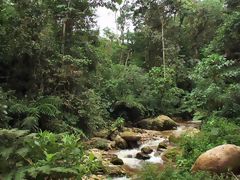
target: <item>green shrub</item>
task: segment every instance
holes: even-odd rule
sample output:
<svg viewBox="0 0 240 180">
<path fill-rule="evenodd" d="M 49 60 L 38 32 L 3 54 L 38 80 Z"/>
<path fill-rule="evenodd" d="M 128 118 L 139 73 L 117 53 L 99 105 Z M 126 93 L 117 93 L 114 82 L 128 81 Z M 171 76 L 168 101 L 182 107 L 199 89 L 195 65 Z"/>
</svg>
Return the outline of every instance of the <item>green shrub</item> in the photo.
<svg viewBox="0 0 240 180">
<path fill-rule="evenodd" d="M 120 130 L 124 127 L 125 120 L 122 118 L 120 117 L 116 119 L 111 125 L 110 129 L 111 131 Z"/>
<path fill-rule="evenodd" d="M 86 133 L 90 134 L 106 127 L 108 123 L 109 117 L 109 115 L 107 111 L 107 106 L 98 93 L 92 89 L 89 89 L 83 93 L 79 96 L 70 96 L 68 99 L 68 103 L 66 107 L 65 107 L 68 114 L 66 121 L 74 126 L 84 130 Z"/>
<path fill-rule="evenodd" d="M 43 132 L 38 134 L 31 134 L 27 131 L 20 130 L 14 129 L 10 130 L 2 129 L 0 131 L 1 150 L 0 159 L 1 160 L 0 173 L 3 175 L 4 179 L 27 179 L 31 178 L 36 179 L 54 178 L 52 179 L 65 178 L 81 178 L 84 174 L 89 174 L 95 171 L 100 167 L 100 163 L 96 160 L 92 154 L 86 154 L 80 142 L 80 140 L 77 136 L 66 134 L 55 134 L 47 132 Z"/>
<path fill-rule="evenodd" d="M 112 64 L 111 66 L 100 69 L 101 71 L 100 77 L 98 77 L 100 81 L 96 88 L 103 99 L 105 99 L 108 104 L 110 108 L 118 103 L 124 104 L 128 107 L 138 109 L 142 115 L 155 115 L 161 113 L 168 113 L 168 114 L 176 112 L 176 110 L 181 104 L 181 99 L 184 95 L 184 91 L 176 86 L 175 71 L 171 68 L 166 68 L 166 77 L 163 77 L 163 67 L 156 67 L 152 68 L 149 72 L 146 72 L 141 68 L 134 65 L 125 66 L 120 64 Z"/>
<path fill-rule="evenodd" d="M 148 81 L 146 73 L 140 68 L 134 65 L 127 66 L 120 64 L 112 64 L 108 65 L 99 67 L 98 72 L 99 73 L 95 81 L 97 81 L 95 88 L 105 103 L 106 101 L 107 108 L 113 117 L 121 117 L 123 116 L 115 115 L 119 113 L 114 110 L 118 109 L 119 105 L 124 105 L 128 109 L 134 109 L 138 112 L 139 116 L 143 116 L 146 109 L 143 104 L 143 101 L 147 101 L 146 100 L 144 93 L 148 86 Z M 128 115 L 123 117 L 126 120 L 130 119 Z"/>
<path fill-rule="evenodd" d="M 144 73 L 142 69 L 134 65 L 126 66 L 119 64 L 113 64 L 109 67 L 104 69 L 102 73 L 102 77 L 100 78 L 101 82 L 99 89 L 98 89 L 100 93 L 110 104 L 109 105 L 113 104 L 118 101 L 128 103 L 126 104 L 134 105 L 141 104 L 141 100 L 143 100 L 142 94 L 148 86 L 147 81 L 147 77 Z"/>
<path fill-rule="evenodd" d="M 155 114 L 164 113 L 168 114 L 177 113 L 178 109 L 176 108 L 179 108 L 181 104 L 181 100 L 184 94 L 183 90 L 177 87 L 176 82 L 176 73 L 174 69 L 169 67 L 165 69 L 165 78 L 164 75 L 164 71 L 162 66 L 160 67 L 154 67 L 148 72 L 149 77 L 148 84 L 149 82 L 149 87 L 146 91 L 147 102 L 148 109 L 152 110 Z"/>
<path fill-rule="evenodd" d="M 196 86 L 195 88 L 187 98 L 186 106 L 190 112 L 194 112 L 199 111 L 204 114 L 208 115 L 214 112 L 219 115 L 230 118 L 235 118 L 239 117 L 240 113 L 240 95 L 239 97 L 240 86 L 237 80 L 238 80 L 240 76 L 239 65 L 235 62 L 227 59 L 217 54 L 212 54 L 206 58 L 202 59 L 196 67 L 191 77 L 194 81 Z"/>
</svg>

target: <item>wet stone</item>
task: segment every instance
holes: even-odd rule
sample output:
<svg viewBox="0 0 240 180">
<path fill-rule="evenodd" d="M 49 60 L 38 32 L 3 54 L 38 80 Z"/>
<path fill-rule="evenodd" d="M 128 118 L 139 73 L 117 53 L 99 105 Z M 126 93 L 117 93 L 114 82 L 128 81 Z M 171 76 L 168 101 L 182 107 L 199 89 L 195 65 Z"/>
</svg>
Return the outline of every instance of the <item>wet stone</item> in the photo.
<svg viewBox="0 0 240 180">
<path fill-rule="evenodd" d="M 142 153 L 147 154 L 151 154 L 153 151 L 153 149 L 147 146 L 145 148 L 144 146 L 141 150 Z"/>
<path fill-rule="evenodd" d="M 124 164 L 123 160 L 117 157 L 113 157 L 110 162 L 114 165 L 123 165 Z"/>
<path fill-rule="evenodd" d="M 145 160 L 150 159 L 150 156 L 147 154 L 145 154 L 141 152 L 140 152 L 136 154 L 136 158 L 138 159 Z"/>
</svg>

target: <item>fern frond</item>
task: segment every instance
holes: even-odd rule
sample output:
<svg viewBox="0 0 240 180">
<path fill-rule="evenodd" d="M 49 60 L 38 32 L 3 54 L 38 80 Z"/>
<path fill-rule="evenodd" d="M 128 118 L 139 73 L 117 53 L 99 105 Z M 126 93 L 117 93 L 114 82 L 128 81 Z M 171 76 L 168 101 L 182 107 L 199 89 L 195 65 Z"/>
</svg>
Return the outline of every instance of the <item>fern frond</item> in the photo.
<svg viewBox="0 0 240 180">
<path fill-rule="evenodd" d="M 46 166 L 34 167 L 29 168 L 27 172 L 29 176 L 33 177 L 31 178 L 35 178 L 40 174 L 50 174 L 51 168 L 49 165 L 44 165 Z"/>
<path fill-rule="evenodd" d="M 14 170 L 9 173 L 5 175 L 3 175 L 3 179 L 6 180 L 13 180 L 14 178 L 15 171 Z"/>
<path fill-rule="evenodd" d="M 19 149 L 15 152 L 15 153 L 22 157 L 25 157 L 28 153 L 30 150 L 29 148 L 24 147 Z"/>
<path fill-rule="evenodd" d="M 58 108 L 62 105 L 62 99 L 61 101 L 60 97 L 56 96 L 47 96 L 49 97 L 44 97 L 38 100 L 37 103 L 39 105 L 46 104 L 50 104 Z"/>
<path fill-rule="evenodd" d="M 18 103 L 13 105 L 9 108 L 9 112 L 14 113 L 14 114 L 18 113 L 23 114 L 21 113 L 26 113 L 28 109 L 28 107 L 24 104 L 23 104 Z"/>
<path fill-rule="evenodd" d="M 11 129 L 10 130 L 8 129 L 0 129 L 0 137 L 3 136 L 6 138 L 10 139 L 14 139 L 19 138 L 23 136 L 25 136 L 29 134 L 29 131 L 27 130 Z"/>
<path fill-rule="evenodd" d="M 39 110 L 37 107 L 31 107 L 27 109 L 27 112 L 29 116 L 33 116 L 39 118 L 40 117 Z"/>
<path fill-rule="evenodd" d="M 26 180 L 26 168 L 22 168 L 24 169 L 17 170 L 15 174 L 14 180 Z"/>
<path fill-rule="evenodd" d="M 56 168 L 51 168 L 51 172 L 55 173 L 59 174 L 57 173 L 68 175 L 72 175 L 70 176 L 74 175 L 78 175 L 78 172 L 72 168 L 58 167 L 54 167 Z"/>
<path fill-rule="evenodd" d="M 38 117 L 33 116 L 29 116 L 25 118 L 25 120 L 24 118 L 22 123 L 21 126 L 27 129 L 37 129 L 38 127 L 38 119 L 39 121 Z"/>
<path fill-rule="evenodd" d="M 5 159 L 7 160 L 14 151 L 14 147 L 7 148 L 1 147 L 0 156 L 1 156 Z"/>
<path fill-rule="evenodd" d="M 44 115 L 46 115 L 52 117 L 56 117 L 56 114 L 57 116 L 60 112 L 54 105 L 50 104 L 43 104 L 41 105 L 40 105 L 37 107 L 40 113 Z"/>
</svg>

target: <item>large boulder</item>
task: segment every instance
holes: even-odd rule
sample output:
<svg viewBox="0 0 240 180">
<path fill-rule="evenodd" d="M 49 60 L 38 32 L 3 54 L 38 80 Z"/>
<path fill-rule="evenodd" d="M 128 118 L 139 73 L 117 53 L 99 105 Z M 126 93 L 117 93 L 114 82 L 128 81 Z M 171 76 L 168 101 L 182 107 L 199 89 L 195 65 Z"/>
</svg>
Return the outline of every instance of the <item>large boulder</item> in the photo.
<svg viewBox="0 0 240 180">
<path fill-rule="evenodd" d="M 110 133 L 109 130 L 100 130 L 102 131 L 96 132 L 94 134 L 95 137 L 103 138 L 107 139 Z"/>
<path fill-rule="evenodd" d="M 118 134 L 115 139 L 114 139 L 116 147 L 122 149 L 127 149 L 128 145 L 126 141 L 126 139 L 125 141 L 122 137 L 121 138 Z"/>
<path fill-rule="evenodd" d="M 142 137 L 137 134 L 131 131 L 126 131 L 122 133 L 120 133 L 120 135 L 121 137 L 128 142 L 129 141 L 139 141 L 141 138 Z"/>
<path fill-rule="evenodd" d="M 177 125 L 177 123 L 173 120 L 167 116 L 163 115 L 161 115 L 157 117 L 152 119 L 151 118 L 145 119 L 142 120 L 136 123 L 137 126 L 144 129 L 155 130 L 161 131 L 165 130 L 169 130 L 176 129 Z"/>
<path fill-rule="evenodd" d="M 138 135 L 138 134 L 131 131 L 126 131 L 121 133 L 120 134 L 121 138 L 125 140 L 127 142 L 128 146 L 128 148 L 135 148 L 139 146 L 139 142 L 141 138 L 142 137 Z"/>
<path fill-rule="evenodd" d="M 235 145 L 229 144 L 225 144 L 227 145 L 221 145 L 211 149 L 200 155 L 192 167 L 191 171 L 208 171 L 218 173 L 222 173 L 227 172 L 230 170 L 234 172 L 240 172 L 240 147 Z"/>
</svg>

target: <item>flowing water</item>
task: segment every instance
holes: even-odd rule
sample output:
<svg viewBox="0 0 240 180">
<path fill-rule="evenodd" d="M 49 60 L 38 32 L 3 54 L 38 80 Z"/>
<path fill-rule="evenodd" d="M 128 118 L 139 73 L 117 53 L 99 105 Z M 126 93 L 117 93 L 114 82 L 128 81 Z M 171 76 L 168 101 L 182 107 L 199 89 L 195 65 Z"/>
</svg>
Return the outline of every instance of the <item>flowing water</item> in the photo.
<svg viewBox="0 0 240 180">
<path fill-rule="evenodd" d="M 142 167 L 142 166 L 145 162 L 152 163 L 162 164 L 163 162 L 162 158 L 161 158 L 159 153 L 157 152 L 156 148 L 160 142 L 162 142 L 166 139 L 162 138 L 159 138 L 159 139 L 147 141 L 147 142 L 143 144 L 138 148 L 133 149 L 121 150 L 115 153 L 120 159 L 122 159 L 125 165 L 131 167 L 129 168 L 138 169 Z M 135 157 L 138 152 L 140 152 L 143 147 L 147 147 L 145 146 L 150 147 L 154 150 L 153 151 L 150 155 L 150 159 L 143 161 L 145 160 L 140 160 L 136 158 Z"/>
<path fill-rule="evenodd" d="M 196 124 L 188 123 L 181 123 L 176 130 L 164 131 L 160 133 L 162 134 L 155 134 L 156 136 L 151 137 L 146 140 L 147 141 L 142 142 L 142 145 L 138 148 L 122 150 L 117 151 L 112 154 L 116 154 L 119 158 L 123 160 L 124 164 L 124 166 L 133 171 L 136 170 L 140 170 L 144 163 L 160 164 L 160 165 L 164 163 L 161 156 L 161 153 L 157 151 L 158 144 L 164 141 L 168 141 L 168 137 L 172 134 L 179 135 L 188 129 L 196 126 Z M 153 151 L 150 155 L 150 159 L 146 160 L 142 160 L 135 158 L 137 153 L 140 152 L 143 147 L 149 147 L 153 149 Z M 132 179 L 125 176 L 123 177 L 118 177 L 112 179 L 114 180 L 127 180 Z"/>
<path fill-rule="evenodd" d="M 126 176 L 122 176 L 124 177 L 117 177 L 111 179 L 113 180 L 129 180 L 131 179 Z"/>
</svg>

